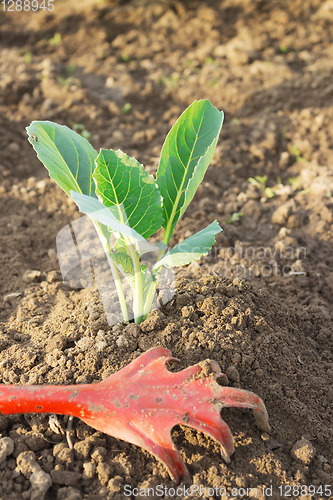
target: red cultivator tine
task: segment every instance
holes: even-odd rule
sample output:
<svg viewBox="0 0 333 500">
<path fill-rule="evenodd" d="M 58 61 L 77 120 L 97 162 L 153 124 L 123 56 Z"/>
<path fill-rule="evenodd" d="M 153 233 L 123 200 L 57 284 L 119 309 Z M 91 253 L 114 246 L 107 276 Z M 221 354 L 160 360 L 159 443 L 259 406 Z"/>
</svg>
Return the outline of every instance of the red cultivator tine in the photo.
<svg viewBox="0 0 333 500">
<path fill-rule="evenodd" d="M 165 464 L 172 479 L 177 481 L 188 474 L 185 464 L 171 439 L 171 429 L 178 424 L 183 424 L 208 434 L 220 443 L 223 457 L 228 463 L 234 450 L 232 435 L 226 423 L 221 419 L 220 410 L 224 407 L 233 406 L 253 409 L 257 424 L 263 431 L 269 431 L 268 417 L 263 401 L 252 392 L 217 385 L 216 379 L 222 376 L 218 364 L 210 360 L 208 373 L 198 364 L 176 373 L 166 370 L 165 363 L 174 359 L 167 348 L 157 347 L 145 353 L 105 380 L 94 384 L 63 386 L 20 386 L 0 385 L 0 414 L 29 413 L 52 413 L 77 416 L 93 428 L 146 449 Z"/>
</svg>

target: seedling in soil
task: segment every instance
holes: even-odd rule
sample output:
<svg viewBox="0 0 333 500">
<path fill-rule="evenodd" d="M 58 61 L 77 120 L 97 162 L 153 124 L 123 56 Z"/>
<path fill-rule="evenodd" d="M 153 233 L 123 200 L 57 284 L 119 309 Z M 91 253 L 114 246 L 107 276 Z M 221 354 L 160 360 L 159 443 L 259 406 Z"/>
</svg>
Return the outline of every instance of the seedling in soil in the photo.
<svg viewBox="0 0 333 500">
<path fill-rule="evenodd" d="M 66 68 L 66 72 L 68 75 L 69 76 L 73 76 L 77 67 L 76 64 L 69 64 Z"/>
<path fill-rule="evenodd" d="M 74 76 L 70 76 L 66 78 L 64 78 L 60 75 L 57 75 L 56 78 L 57 81 L 61 87 L 65 88 L 69 86 L 75 79 L 75 77 Z"/>
<path fill-rule="evenodd" d="M 165 86 L 166 88 L 175 89 L 176 89 L 179 87 L 179 83 L 180 75 L 177 73 L 173 73 L 171 77 L 163 77 L 162 76 L 161 81 Z"/>
<path fill-rule="evenodd" d="M 252 177 L 248 178 L 249 183 L 253 184 L 254 185 L 259 189 L 264 192 L 267 198 L 273 198 L 275 194 L 272 188 L 266 186 L 267 179 L 267 175 L 263 175 L 265 176 L 255 176 L 253 179 Z"/>
<path fill-rule="evenodd" d="M 125 114 L 129 114 L 132 108 L 131 104 L 129 103 L 125 103 L 125 104 L 122 109 L 122 112 Z"/>
<path fill-rule="evenodd" d="M 241 125 L 241 122 L 237 117 L 233 117 L 232 119 L 232 123 L 239 126 Z"/>
<path fill-rule="evenodd" d="M 284 45 L 280 45 L 279 48 L 280 52 L 283 54 L 287 54 L 289 53 L 289 49 L 288 47 Z"/>
<path fill-rule="evenodd" d="M 288 181 L 292 188 L 293 192 L 295 192 L 296 195 L 301 195 L 309 193 L 311 191 L 311 187 L 297 191 L 302 185 L 303 183 L 301 175 L 296 177 L 290 177 L 288 180 Z"/>
<path fill-rule="evenodd" d="M 62 39 L 61 34 L 57 32 L 58 33 L 55 33 L 53 37 L 49 40 L 49 44 L 54 46 L 58 46 L 62 44 Z"/>
<path fill-rule="evenodd" d="M 30 51 L 26 51 L 28 52 L 23 52 L 23 54 L 22 54 L 24 58 L 25 63 L 26 65 L 30 65 L 32 61 L 32 59 L 33 53 Z"/>
<path fill-rule="evenodd" d="M 86 423 L 95 429 L 144 448 L 162 461 L 167 468 L 171 478 L 177 481 L 188 475 L 187 469 L 171 438 L 171 430 L 176 425 L 185 425 L 205 433 L 220 443 L 223 458 L 228 463 L 234 450 L 232 435 L 226 423 L 221 419 L 220 412 L 223 407 L 239 407 L 252 409 L 258 426 L 265 432 L 269 432 L 268 416 L 263 401 L 252 392 L 219 385 L 216 380 L 223 377 L 217 363 L 209 360 L 175 373 L 168 371 L 164 365 L 168 362 L 174 360 L 169 350 L 162 347 L 156 347 L 143 354 L 128 365 L 102 382 L 92 384 L 65 386 L 20 386 L 0 385 L 0 415 L 20 413 L 54 413 L 79 417 Z"/>
<path fill-rule="evenodd" d="M 125 63 L 127 63 L 131 62 L 131 59 L 128 55 L 124 53 L 125 54 L 121 54 L 121 60 Z"/>
<path fill-rule="evenodd" d="M 232 216 L 223 223 L 227 224 L 231 224 L 239 221 L 244 214 L 240 212 L 233 212 Z"/>
<path fill-rule="evenodd" d="M 289 149 L 291 154 L 294 155 L 297 162 L 307 162 L 307 161 L 303 156 L 302 158 L 301 153 L 296 144 L 294 144 L 290 147 L 287 148 Z"/>
<path fill-rule="evenodd" d="M 300 187 L 301 186 L 303 181 L 301 176 L 296 176 L 298 177 L 292 177 L 288 178 L 288 181 L 291 186 L 293 191 L 297 191 Z"/>
<path fill-rule="evenodd" d="M 77 132 L 83 137 L 89 140 L 91 136 L 91 134 L 86 128 L 84 124 L 74 123 L 76 122 L 70 122 L 70 124 L 72 128 L 75 132 Z"/>
<path fill-rule="evenodd" d="M 156 179 L 146 171 L 140 163 L 119 150 L 101 150 L 98 154 L 85 138 L 66 127 L 47 121 L 34 121 L 27 129 L 30 142 L 53 179 L 76 203 L 81 211 L 91 218 L 99 236 L 110 267 L 117 292 L 124 321 L 134 318 L 136 323 L 142 323 L 152 308 L 163 266 L 170 269 L 193 262 L 209 252 L 215 241 L 215 235 L 222 230 L 216 220 L 209 226 L 183 241 L 168 252 L 167 247 L 177 223 L 187 208 L 203 178 L 214 153 L 223 121 L 223 112 L 218 111 L 208 100 L 194 102 L 181 116 L 168 134 L 162 149 Z M 122 283 L 124 278 L 132 289 L 133 299 L 132 311 L 128 310 Z M 157 261 L 150 269 L 139 260 L 146 252 L 154 252 L 157 256 Z M 153 244 L 147 240 L 162 227 L 164 230 L 162 242 Z M 111 237 L 116 240 L 115 246 L 111 245 Z"/>
</svg>

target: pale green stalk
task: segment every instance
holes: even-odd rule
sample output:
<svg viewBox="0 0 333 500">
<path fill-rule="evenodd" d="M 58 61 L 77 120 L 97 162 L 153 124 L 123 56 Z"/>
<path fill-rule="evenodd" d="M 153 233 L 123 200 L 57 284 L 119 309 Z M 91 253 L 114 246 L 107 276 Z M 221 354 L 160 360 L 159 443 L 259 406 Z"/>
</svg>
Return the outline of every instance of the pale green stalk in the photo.
<svg viewBox="0 0 333 500">
<path fill-rule="evenodd" d="M 123 290 L 121 284 L 121 280 L 119 275 L 118 270 L 109 253 L 107 251 L 107 259 L 112 273 L 116 288 L 122 312 L 123 318 L 125 322 L 129 322 L 128 310 L 127 309 L 126 301 Z"/>
<path fill-rule="evenodd" d="M 124 321 L 127 322 L 129 321 L 128 311 L 127 308 L 126 301 L 123 290 L 121 285 L 121 281 L 118 270 L 116 266 L 111 257 L 111 250 L 109 242 L 102 232 L 101 227 L 99 223 L 93 220 L 96 229 L 98 234 L 107 257 L 107 258 L 112 274 L 119 300 Z"/>
<path fill-rule="evenodd" d="M 141 323 L 143 319 L 143 289 L 142 274 L 140 262 L 136 251 L 133 245 L 128 238 L 124 234 L 124 237 L 132 259 L 134 269 L 135 283 L 134 289 L 133 310 L 135 323 Z"/>
<path fill-rule="evenodd" d="M 149 286 L 144 306 L 144 318 L 146 318 L 151 309 L 155 294 L 156 288 L 157 288 L 158 280 L 161 269 L 161 268 L 162 267 L 158 268 L 155 274 L 156 278 Z M 165 249 L 161 249 L 158 254 L 157 263 L 164 255 L 166 250 Z"/>
</svg>

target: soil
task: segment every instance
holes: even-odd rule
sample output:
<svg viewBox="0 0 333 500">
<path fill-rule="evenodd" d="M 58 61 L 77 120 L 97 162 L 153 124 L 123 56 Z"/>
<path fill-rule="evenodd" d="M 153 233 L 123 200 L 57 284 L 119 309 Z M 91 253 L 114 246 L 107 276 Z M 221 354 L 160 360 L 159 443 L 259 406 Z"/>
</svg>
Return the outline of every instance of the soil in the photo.
<svg viewBox="0 0 333 500">
<path fill-rule="evenodd" d="M 225 488 L 224 497 L 250 498 L 333 497 L 333 436 L 333 300 L 333 167 L 333 10 L 331 0 L 221 1 L 151 0 L 55 1 L 54 10 L 0 12 L 0 260 L 1 264 L 0 341 L 0 379 L 2 384 L 76 384 L 101 381 L 153 346 L 167 346 L 183 368 L 208 359 L 215 360 L 229 377 L 229 385 L 253 391 L 263 398 L 270 418 L 271 434 L 259 431 L 249 410 L 225 409 L 221 413 L 234 435 L 235 451 L 228 466 L 222 461 L 218 444 L 203 434 L 180 425 L 171 433 L 192 477 L 181 485 L 197 485 L 202 491 L 177 494 L 164 466 L 143 449 L 95 431 L 75 418 L 71 435 L 75 450 L 69 450 L 64 436 L 69 418 L 58 416 L 59 429 L 47 415 L 0 416 L 0 500 L 44 498 L 31 479 L 33 471 L 44 470 L 47 485 L 46 500 L 119 499 L 148 495 L 152 498 L 221 498 L 207 488 Z M 155 173 L 163 140 L 178 116 L 193 100 L 207 98 L 226 114 L 215 157 L 195 197 L 176 229 L 171 246 L 217 219 L 223 228 L 212 251 L 199 261 L 177 271 L 177 296 L 154 313 L 135 331 L 124 324 L 108 325 L 97 291 L 91 288 L 72 288 L 62 282 L 56 250 L 56 233 L 80 216 L 76 207 L 49 177 L 28 142 L 24 128 L 33 120 L 50 120 L 70 126 L 83 124 L 95 148 L 119 148 L 140 160 L 150 173 Z M 247 178 L 266 175 L 270 192 L 250 183 Z M 156 485 L 163 485 L 163 495 L 157 494 Z"/>
</svg>

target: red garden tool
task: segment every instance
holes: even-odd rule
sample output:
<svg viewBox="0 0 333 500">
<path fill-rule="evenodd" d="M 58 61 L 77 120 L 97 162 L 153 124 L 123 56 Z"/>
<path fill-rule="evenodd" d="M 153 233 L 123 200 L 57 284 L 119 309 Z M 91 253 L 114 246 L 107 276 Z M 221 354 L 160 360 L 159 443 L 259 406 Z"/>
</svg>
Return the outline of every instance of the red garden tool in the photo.
<svg viewBox="0 0 333 500">
<path fill-rule="evenodd" d="M 234 451 L 232 435 L 226 423 L 221 419 L 220 410 L 224 407 L 240 407 L 252 409 L 258 426 L 264 431 L 269 432 L 268 416 L 263 401 L 256 395 L 249 391 L 219 385 L 216 380 L 223 376 L 217 362 L 208 360 L 177 372 L 171 372 L 166 369 L 166 361 L 177 361 L 166 348 L 156 347 L 143 354 L 124 368 L 99 383 L 65 386 L 24 386 L 0 385 L 0 413 L 4 415 L 18 413 L 51 413 L 76 416 L 95 429 L 137 445 L 147 450 L 164 463 L 172 479 L 178 481 L 189 473 L 171 438 L 171 429 L 178 424 L 186 425 L 205 433 L 220 443 L 222 455 L 226 462 L 230 462 L 230 456 Z"/>
</svg>

